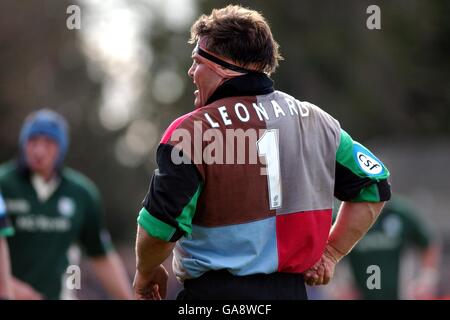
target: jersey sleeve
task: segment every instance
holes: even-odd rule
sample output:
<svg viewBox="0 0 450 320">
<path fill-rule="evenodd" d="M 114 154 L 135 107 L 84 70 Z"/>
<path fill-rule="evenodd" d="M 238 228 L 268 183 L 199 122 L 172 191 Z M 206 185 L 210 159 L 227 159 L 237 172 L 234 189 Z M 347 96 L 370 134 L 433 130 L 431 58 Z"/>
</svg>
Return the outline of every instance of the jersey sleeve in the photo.
<svg viewBox="0 0 450 320">
<path fill-rule="evenodd" d="M 388 179 L 390 173 L 383 163 L 365 147 L 352 139 L 348 133 L 341 129 L 339 146 L 336 155 L 335 189 L 334 190 L 335 197 L 342 201 L 365 202 L 379 202 L 389 200 L 391 195 Z"/>
<path fill-rule="evenodd" d="M 103 218 L 103 209 L 99 192 L 94 185 L 90 185 L 86 187 L 85 214 L 80 236 L 80 242 L 87 255 L 93 257 L 106 255 L 113 247 L 109 233 L 105 226 Z"/>
<path fill-rule="evenodd" d="M 192 220 L 195 213 L 198 199 L 202 191 L 203 182 L 202 178 L 195 165 L 173 145 L 165 143 L 161 143 L 157 150 L 157 161 L 158 169 L 156 169 L 151 180 L 148 192 L 143 202 L 143 207 L 138 216 L 138 223 L 149 235 L 164 241 L 174 242 L 183 236 L 189 235 L 192 230 Z M 172 154 L 177 153 L 177 158 L 182 157 L 182 161 L 173 161 Z"/>
<path fill-rule="evenodd" d="M 14 230 L 10 223 L 8 218 L 6 214 L 6 205 L 2 196 L 0 192 L 0 237 L 4 237 L 11 236 L 14 234 Z"/>
</svg>

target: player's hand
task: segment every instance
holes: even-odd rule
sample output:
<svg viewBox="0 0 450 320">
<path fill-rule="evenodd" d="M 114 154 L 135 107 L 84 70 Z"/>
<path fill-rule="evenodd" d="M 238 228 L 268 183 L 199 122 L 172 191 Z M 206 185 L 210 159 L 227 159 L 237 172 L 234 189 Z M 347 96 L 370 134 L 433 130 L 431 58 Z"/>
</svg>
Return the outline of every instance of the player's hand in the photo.
<svg viewBox="0 0 450 320">
<path fill-rule="evenodd" d="M 333 276 L 335 267 L 338 261 L 330 252 L 327 247 L 323 254 L 317 263 L 309 269 L 304 272 L 304 277 L 306 284 L 311 286 L 316 285 L 324 285 L 329 283 Z"/>
<path fill-rule="evenodd" d="M 138 300 L 160 300 L 166 298 L 167 288 L 168 273 L 162 265 L 160 265 L 147 274 L 143 274 L 138 271 L 136 272 L 133 284 L 134 289 L 135 293 L 135 298 Z"/>
<path fill-rule="evenodd" d="M 14 299 L 19 300 L 40 300 L 44 299 L 44 297 L 30 285 L 24 282 L 14 278 L 13 283 L 13 291 Z"/>
</svg>

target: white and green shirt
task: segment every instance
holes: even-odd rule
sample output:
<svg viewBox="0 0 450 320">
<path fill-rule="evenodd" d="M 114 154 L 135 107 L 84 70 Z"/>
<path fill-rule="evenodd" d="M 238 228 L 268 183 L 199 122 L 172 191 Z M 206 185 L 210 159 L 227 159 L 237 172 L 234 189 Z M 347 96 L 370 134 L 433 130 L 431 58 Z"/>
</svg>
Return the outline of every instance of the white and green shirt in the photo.
<svg viewBox="0 0 450 320">
<path fill-rule="evenodd" d="M 63 169 L 58 179 L 45 186 L 28 172 L 20 168 L 14 162 L 0 166 L 0 185 L 6 205 L 6 210 L 16 234 L 8 239 L 10 251 L 12 270 L 14 276 L 30 284 L 48 299 L 59 299 L 61 290 L 61 280 L 68 266 L 67 252 L 71 245 L 78 242 L 89 256 L 104 256 L 112 246 L 109 237 L 102 220 L 102 208 L 99 194 L 94 184 L 81 174 L 68 168 Z"/>
</svg>

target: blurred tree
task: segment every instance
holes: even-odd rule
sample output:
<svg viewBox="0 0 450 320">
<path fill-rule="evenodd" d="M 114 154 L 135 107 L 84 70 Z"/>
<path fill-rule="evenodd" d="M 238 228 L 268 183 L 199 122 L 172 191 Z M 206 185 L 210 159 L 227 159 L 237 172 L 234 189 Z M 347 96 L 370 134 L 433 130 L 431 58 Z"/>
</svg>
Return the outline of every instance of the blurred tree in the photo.
<svg viewBox="0 0 450 320">
<path fill-rule="evenodd" d="M 70 125 L 71 143 L 67 163 L 75 168 L 80 170 L 92 179 L 97 182 L 103 194 L 108 214 L 108 222 L 112 228 L 114 236 L 124 232 L 120 225 L 120 218 L 127 219 L 119 210 L 123 210 L 122 202 L 112 190 L 117 190 L 117 182 L 125 176 L 132 177 L 114 160 L 112 144 L 117 136 L 108 134 L 98 125 L 97 109 L 100 85 L 89 77 L 85 58 L 80 49 L 76 30 L 67 30 L 66 25 L 66 9 L 72 2 L 66 1 L 37 0 L 25 2 L 21 1 L 7 0 L 0 3 L 0 146 L 0 162 L 7 161 L 17 154 L 18 135 L 25 116 L 34 110 L 44 107 L 49 107 L 63 114 L 68 120 Z M 117 198 L 117 202 L 109 201 Z M 134 226 L 132 221 L 128 226 Z M 119 220 L 114 222 L 114 217 Z M 110 178 L 114 175 L 114 181 Z"/>
</svg>

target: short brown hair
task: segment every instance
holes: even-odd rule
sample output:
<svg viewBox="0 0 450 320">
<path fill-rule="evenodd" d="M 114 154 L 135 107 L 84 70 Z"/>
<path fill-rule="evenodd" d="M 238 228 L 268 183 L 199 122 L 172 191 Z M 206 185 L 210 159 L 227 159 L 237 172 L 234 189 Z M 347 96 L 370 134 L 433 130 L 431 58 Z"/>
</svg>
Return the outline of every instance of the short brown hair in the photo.
<svg viewBox="0 0 450 320">
<path fill-rule="evenodd" d="M 261 14 L 256 11 L 236 5 L 230 5 L 220 9 L 214 9 L 209 16 L 205 15 L 200 16 L 194 23 L 191 28 L 191 37 L 188 43 L 194 43 L 201 38 L 205 38 L 205 45 L 207 50 L 214 54 L 220 55 L 230 59 L 236 63 L 244 67 L 252 67 L 261 72 L 272 73 L 277 68 L 279 60 L 283 59 L 279 52 L 279 45 L 273 38 L 269 25 Z"/>
</svg>

